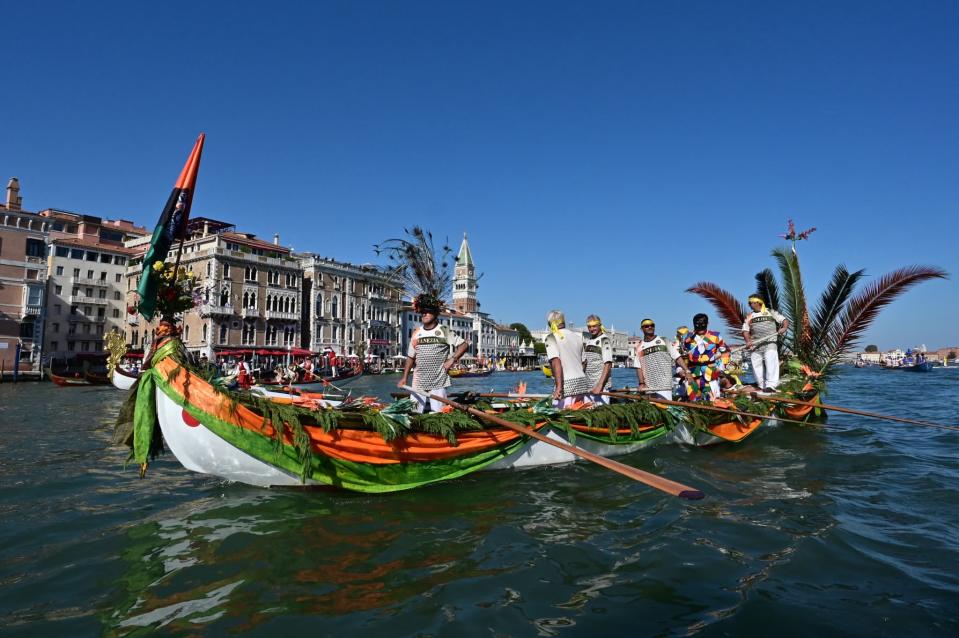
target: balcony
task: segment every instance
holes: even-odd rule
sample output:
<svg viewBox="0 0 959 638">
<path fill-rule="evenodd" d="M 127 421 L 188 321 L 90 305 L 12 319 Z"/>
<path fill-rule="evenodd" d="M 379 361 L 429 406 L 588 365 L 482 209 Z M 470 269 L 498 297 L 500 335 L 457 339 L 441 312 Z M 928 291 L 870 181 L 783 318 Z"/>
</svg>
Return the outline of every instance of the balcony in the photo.
<svg viewBox="0 0 959 638">
<path fill-rule="evenodd" d="M 224 315 L 229 316 L 234 314 L 235 309 L 231 306 L 223 306 L 208 304 L 204 304 L 199 307 L 198 312 L 202 317 L 213 316 L 222 316 Z"/>
<path fill-rule="evenodd" d="M 24 319 L 25 319 L 31 316 L 39 317 L 42 311 L 42 305 L 38 304 L 25 304 L 23 307 L 22 315 Z"/>
<path fill-rule="evenodd" d="M 106 280 L 75 276 L 71 276 L 70 280 L 73 285 L 93 286 L 102 287 L 110 287 L 110 283 Z"/>
<path fill-rule="evenodd" d="M 74 315 L 69 315 L 67 319 L 70 322 L 85 322 L 102 323 L 106 321 L 106 316 L 90 316 L 79 313 Z"/>
<path fill-rule="evenodd" d="M 244 308 L 240 310 L 240 315 L 244 318 L 256 318 L 260 317 L 259 309 L 255 308 Z"/>
<path fill-rule="evenodd" d="M 300 319 L 299 313 L 291 312 L 276 311 L 272 310 L 266 310 L 266 319 L 288 320 L 291 321 Z"/>
<path fill-rule="evenodd" d="M 105 305 L 109 302 L 106 298 L 101 298 L 89 297 L 81 295 L 70 295 L 69 300 L 72 305 L 86 304 Z"/>
</svg>

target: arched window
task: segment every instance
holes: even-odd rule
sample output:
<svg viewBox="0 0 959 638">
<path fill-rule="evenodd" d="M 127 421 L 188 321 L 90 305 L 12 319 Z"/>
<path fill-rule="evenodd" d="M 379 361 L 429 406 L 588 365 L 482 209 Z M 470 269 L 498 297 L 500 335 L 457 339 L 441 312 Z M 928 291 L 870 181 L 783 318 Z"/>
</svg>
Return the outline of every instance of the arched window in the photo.
<svg viewBox="0 0 959 638">
<path fill-rule="evenodd" d="M 338 318 L 338 300 L 336 296 L 331 299 L 331 315 L 334 319 Z"/>
</svg>

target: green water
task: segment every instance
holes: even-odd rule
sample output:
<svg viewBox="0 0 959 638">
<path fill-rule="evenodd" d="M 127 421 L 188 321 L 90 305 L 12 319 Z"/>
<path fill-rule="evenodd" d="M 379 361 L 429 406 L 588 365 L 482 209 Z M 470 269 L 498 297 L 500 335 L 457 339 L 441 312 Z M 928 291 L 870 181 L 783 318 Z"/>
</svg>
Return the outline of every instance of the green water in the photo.
<svg viewBox="0 0 959 638">
<path fill-rule="evenodd" d="M 664 444 L 621 459 L 705 490 L 705 501 L 683 502 L 588 464 L 485 473 L 411 492 L 380 496 L 252 488 L 189 472 L 168 455 L 152 465 L 147 479 L 138 481 L 134 467 L 124 468 L 125 451 L 109 447 L 110 424 L 123 396 L 112 388 L 62 388 L 33 383 L 0 385 L 0 636 L 251 635 L 382 636 L 765 635 L 922 636 L 959 634 L 959 434 L 835 414 L 826 428 L 773 427 L 761 430 L 742 445 L 697 449 Z M 958 369 L 925 374 L 849 369 L 830 386 L 832 403 L 957 425 Z M 527 378 L 531 393 L 548 388 L 541 374 L 500 374 L 457 383 L 458 388 L 507 389 Z M 355 380 L 357 392 L 388 393 L 395 376 Z M 619 385 L 632 377 L 617 369 Z"/>
</svg>

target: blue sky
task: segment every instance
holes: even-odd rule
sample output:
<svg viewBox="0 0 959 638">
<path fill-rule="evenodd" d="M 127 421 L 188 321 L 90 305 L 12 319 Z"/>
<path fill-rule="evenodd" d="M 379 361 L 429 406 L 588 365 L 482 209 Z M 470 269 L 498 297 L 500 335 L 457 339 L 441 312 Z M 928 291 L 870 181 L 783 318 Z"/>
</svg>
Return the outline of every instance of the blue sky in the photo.
<svg viewBox="0 0 959 638">
<path fill-rule="evenodd" d="M 151 228 L 199 131 L 208 134 L 193 213 L 233 221 L 242 229 L 305 250 L 359 263 L 375 260 L 371 246 L 417 222 L 455 245 L 466 230 L 481 272 L 480 301 L 496 318 L 542 327 L 547 310 L 560 307 L 575 321 L 594 311 L 615 327 L 637 332 L 640 318 L 652 315 L 665 333 L 707 306 L 683 290 L 699 280 L 712 280 L 746 297 L 789 218 L 820 230 L 800 248 L 808 292 L 817 297 L 837 262 L 877 275 L 910 263 L 934 264 L 959 274 L 955 228 L 959 189 L 959 43 L 959 5 L 953 2 L 811 2 L 557 3 L 553 2 L 95 3 L 31 2 L 5 5 L 2 178 L 18 175 L 27 209 L 56 208 L 134 220 Z M 959 345 L 956 278 L 923 284 L 898 300 L 874 325 L 866 340 L 882 347 Z"/>
</svg>

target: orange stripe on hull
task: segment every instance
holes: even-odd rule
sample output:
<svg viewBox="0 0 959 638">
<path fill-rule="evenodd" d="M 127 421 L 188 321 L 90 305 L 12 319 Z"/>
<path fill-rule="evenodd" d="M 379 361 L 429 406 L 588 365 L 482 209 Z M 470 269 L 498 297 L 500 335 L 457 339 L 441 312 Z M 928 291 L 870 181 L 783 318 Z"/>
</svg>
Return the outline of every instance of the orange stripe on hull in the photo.
<svg viewBox="0 0 959 638">
<path fill-rule="evenodd" d="M 719 438 L 732 442 L 737 442 L 742 440 L 756 429 L 762 424 L 763 420 L 757 418 L 747 424 L 736 422 L 729 422 L 718 424 L 709 428 L 709 433 Z"/>
<path fill-rule="evenodd" d="M 521 437 L 519 433 L 504 428 L 480 431 L 457 433 L 458 446 L 450 446 L 445 437 L 422 433 L 413 433 L 391 443 L 386 442 L 378 433 L 365 430 L 340 429 L 327 433 L 321 427 L 304 426 L 316 450 L 329 457 L 363 463 L 386 464 L 432 461 L 468 455 L 504 445 Z M 271 423 L 264 424 L 263 417 L 241 405 L 233 407 L 228 397 L 219 394 L 203 379 L 182 369 L 168 385 L 186 398 L 187 402 L 220 420 L 268 437 L 276 435 Z M 166 358 L 156 364 L 156 370 L 166 379 L 177 365 L 172 359 Z M 287 434 L 286 441 L 289 445 L 292 441 Z"/>
</svg>

